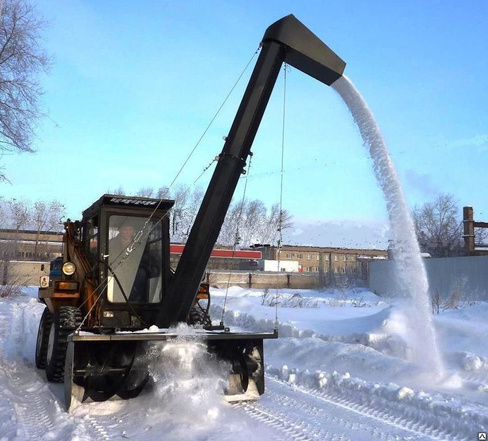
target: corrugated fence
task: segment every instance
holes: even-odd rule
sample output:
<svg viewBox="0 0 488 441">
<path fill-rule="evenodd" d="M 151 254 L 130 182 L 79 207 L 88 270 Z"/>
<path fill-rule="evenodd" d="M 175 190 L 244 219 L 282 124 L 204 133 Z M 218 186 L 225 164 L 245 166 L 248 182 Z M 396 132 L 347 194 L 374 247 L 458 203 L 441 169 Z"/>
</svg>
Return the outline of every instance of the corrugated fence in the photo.
<svg viewBox="0 0 488 441">
<path fill-rule="evenodd" d="M 430 258 L 424 259 L 431 295 L 437 294 L 446 301 L 454 295 L 460 295 L 463 300 L 481 300 L 488 301 L 488 256 L 471 256 L 467 257 L 443 258 Z M 370 263 L 369 280 L 369 288 L 378 295 L 387 296 L 397 296 L 400 289 L 397 282 L 396 274 L 396 263 L 393 259 L 385 261 L 374 261 Z"/>
</svg>

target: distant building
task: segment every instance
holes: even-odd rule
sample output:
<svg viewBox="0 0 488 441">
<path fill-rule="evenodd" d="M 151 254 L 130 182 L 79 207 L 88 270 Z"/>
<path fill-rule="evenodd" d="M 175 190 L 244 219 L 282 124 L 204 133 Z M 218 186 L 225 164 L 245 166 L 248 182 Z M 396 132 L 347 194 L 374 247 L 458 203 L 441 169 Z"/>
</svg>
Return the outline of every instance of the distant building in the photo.
<svg viewBox="0 0 488 441">
<path fill-rule="evenodd" d="M 299 265 L 298 261 L 294 260 L 272 260 L 262 259 L 257 261 L 258 265 L 258 269 L 262 271 L 285 272 L 299 272 Z"/>
<path fill-rule="evenodd" d="M 270 246 L 254 245 L 253 249 L 261 251 L 264 259 L 268 259 L 284 261 L 298 261 L 300 272 L 309 273 L 321 273 L 334 275 L 353 274 L 363 277 L 367 276 L 369 261 L 376 259 L 388 259 L 387 250 L 363 249 L 352 249 L 328 247 L 296 246 L 288 245 L 284 245 L 279 248 L 275 246 Z"/>
<path fill-rule="evenodd" d="M 20 286 L 37 285 L 39 280 L 39 276 L 47 273 L 41 268 L 45 268 L 47 263 L 62 255 L 63 246 L 62 242 L 63 238 L 63 233 L 45 231 L 41 231 L 6 229 L 0 229 L 0 285 L 16 285 Z"/>
<path fill-rule="evenodd" d="M 463 236 L 464 242 L 464 255 L 469 256 L 484 255 L 488 255 L 488 244 L 481 242 L 480 238 L 475 237 L 477 233 L 482 238 L 487 236 L 484 234 L 488 228 L 488 222 L 484 222 L 474 221 L 474 215 L 473 208 L 466 205 L 463 209 L 463 218 L 464 232 Z"/>
<path fill-rule="evenodd" d="M 214 248 L 212 252 L 207 265 L 207 269 L 229 270 L 248 269 L 252 264 L 258 262 L 262 257 L 260 250 L 234 250 L 230 248 Z M 176 268 L 184 248 L 184 244 L 171 244 L 170 247 L 171 267 Z"/>
<path fill-rule="evenodd" d="M 48 262 L 62 255 L 62 247 L 63 233 L 44 231 L 21 230 L 7 229 L 0 229 L 0 260 L 41 261 Z"/>
</svg>

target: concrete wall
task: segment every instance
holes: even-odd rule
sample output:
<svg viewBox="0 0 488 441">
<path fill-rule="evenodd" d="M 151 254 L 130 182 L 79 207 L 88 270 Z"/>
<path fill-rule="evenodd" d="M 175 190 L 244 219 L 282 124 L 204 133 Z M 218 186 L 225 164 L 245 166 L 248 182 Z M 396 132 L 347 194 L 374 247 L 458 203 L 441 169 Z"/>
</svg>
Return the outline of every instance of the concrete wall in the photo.
<svg viewBox="0 0 488 441">
<path fill-rule="evenodd" d="M 0 285 L 5 285 L 9 284 L 13 285 L 32 286 L 38 286 L 40 276 L 49 273 L 49 262 L 27 261 L 0 261 Z M 41 265 L 45 265 L 46 269 L 43 273 L 41 270 Z"/>
<path fill-rule="evenodd" d="M 442 299 L 447 300 L 456 291 L 460 291 L 463 300 L 483 300 L 488 301 L 488 256 L 470 256 L 468 257 L 444 258 L 432 258 L 424 259 L 431 293 L 440 295 Z M 375 261 L 370 263 L 369 280 L 369 288 L 378 295 L 395 296 L 399 290 L 396 284 L 395 269 L 395 261 L 389 260 L 387 261 Z"/>
<path fill-rule="evenodd" d="M 319 286 L 319 274 L 287 273 L 277 273 L 257 271 L 258 272 L 241 272 L 211 271 L 206 273 L 205 280 L 212 286 L 221 288 L 229 286 L 235 286 L 264 289 L 265 288 L 283 288 L 306 289 L 313 289 Z"/>
</svg>

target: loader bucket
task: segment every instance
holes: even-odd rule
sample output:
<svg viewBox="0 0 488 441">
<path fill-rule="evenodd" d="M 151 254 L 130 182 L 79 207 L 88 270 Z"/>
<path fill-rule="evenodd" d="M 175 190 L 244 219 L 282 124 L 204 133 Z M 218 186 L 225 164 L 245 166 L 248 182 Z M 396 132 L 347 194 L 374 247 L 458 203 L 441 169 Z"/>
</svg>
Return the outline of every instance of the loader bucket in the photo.
<svg viewBox="0 0 488 441">
<path fill-rule="evenodd" d="M 188 335 L 183 335 L 164 330 L 159 332 L 141 332 L 106 334 L 75 333 L 69 336 L 65 368 L 65 404 L 67 410 L 84 401 L 104 401 L 114 398 L 128 399 L 137 396 L 144 388 L 150 379 L 150 374 L 146 354 L 149 344 L 157 342 L 169 342 L 177 339 L 205 341 L 208 353 L 226 362 L 228 369 L 228 383 L 223 393 L 228 401 L 254 400 L 265 392 L 264 373 L 263 340 L 269 338 L 277 338 L 277 333 L 234 333 L 226 331 L 202 331 Z M 159 361 L 164 371 L 164 358 Z"/>
</svg>

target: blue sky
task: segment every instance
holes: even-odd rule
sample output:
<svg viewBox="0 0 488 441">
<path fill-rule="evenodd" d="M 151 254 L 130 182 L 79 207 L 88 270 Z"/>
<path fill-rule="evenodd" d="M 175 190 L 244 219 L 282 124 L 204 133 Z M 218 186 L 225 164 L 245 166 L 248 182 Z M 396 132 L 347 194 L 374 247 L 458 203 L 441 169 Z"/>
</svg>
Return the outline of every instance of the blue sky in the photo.
<svg viewBox="0 0 488 441">
<path fill-rule="evenodd" d="M 410 206 L 420 205 L 443 193 L 452 193 L 461 206 L 473 205 L 476 220 L 488 220 L 487 174 L 488 156 L 488 57 L 488 3 L 484 1 L 352 1 L 348 0 L 258 1 L 68 1 L 43 0 L 37 3 L 38 11 L 51 23 L 45 35 L 45 46 L 54 58 L 54 65 L 43 81 L 45 92 L 43 103 L 50 116 L 39 123 L 35 154 L 3 156 L 0 160 L 11 183 L 0 183 L 2 196 L 35 200 L 56 198 L 65 204 L 70 218 L 78 218 L 83 210 L 103 193 L 121 186 L 130 194 L 142 188 L 169 185 L 257 48 L 267 26 L 291 12 L 348 63 L 345 72 L 366 99 L 381 128 Z M 383 234 L 387 215 L 383 197 L 375 181 L 370 159 L 347 109 L 333 90 L 290 67 L 286 75 L 286 108 L 283 204 L 295 219 L 297 238 L 312 225 L 354 225 L 361 235 L 361 226 Z M 281 74 L 253 147 L 254 156 L 248 180 L 247 197 L 264 200 L 269 205 L 279 202 L 284 78 Z M 192 184 L 214 157 L 220 153 L 256 57 L 177 181 L 182 184 Z M 205 187 L 211 175 L 211 167 L 196 184 Z M 242 184 L 236 194 L 242 197 Z"/>
</svg>

